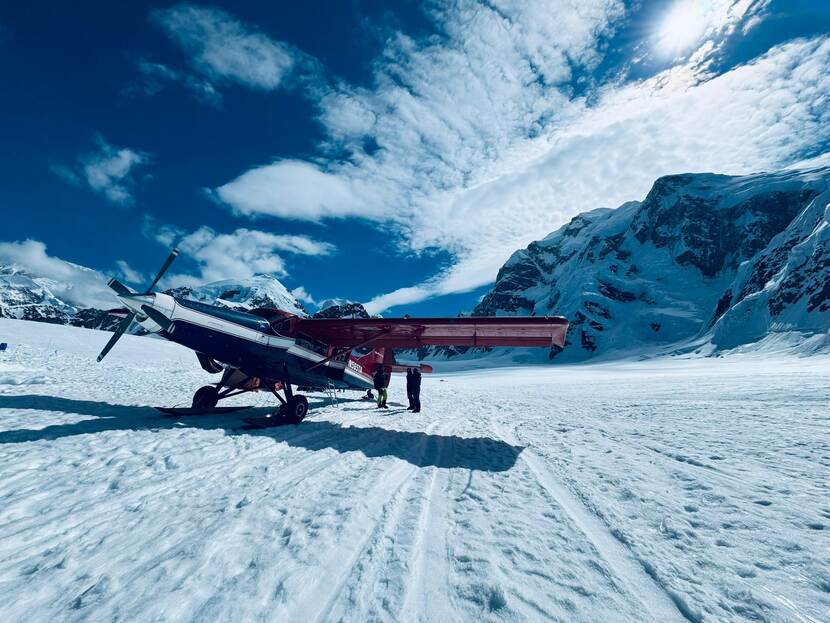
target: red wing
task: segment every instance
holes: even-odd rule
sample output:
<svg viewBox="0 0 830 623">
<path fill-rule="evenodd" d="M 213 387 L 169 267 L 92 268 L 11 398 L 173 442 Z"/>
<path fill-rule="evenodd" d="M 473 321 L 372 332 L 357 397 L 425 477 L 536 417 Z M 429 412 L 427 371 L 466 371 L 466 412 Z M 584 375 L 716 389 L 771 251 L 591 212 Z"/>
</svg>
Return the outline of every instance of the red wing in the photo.
<svg viewBox="0 0 830 623">
<path fill-rule="evenodd" d="M 377 348 L 416 348 L 429 345 L 447 345 L 484 347 L 503 346 L 526 347 L 563 347 L 569 322 L 564 317 L 452 317 L 446 318 L 314 319 L 299 319 L 297 330 L 337 348 L 344 348 L 361 345 L 371 345 Z"/>
</svg>

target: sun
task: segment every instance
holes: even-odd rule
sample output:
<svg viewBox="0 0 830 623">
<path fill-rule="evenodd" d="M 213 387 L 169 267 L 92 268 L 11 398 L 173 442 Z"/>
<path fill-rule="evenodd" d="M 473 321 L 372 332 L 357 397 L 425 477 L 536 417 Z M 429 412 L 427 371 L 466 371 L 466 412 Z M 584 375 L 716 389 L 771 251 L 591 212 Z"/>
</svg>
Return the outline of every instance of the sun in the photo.
<svg viewBox="0 0 830 623">
<path fill-rule="evenodd" d="M 657 48 L 662 54 L 669 55 L 679 54 L 694 45 L 702 36 L 706 29 L 706 19 L 701 0 L 678 0 L 659 24 L 657 35 Z"/>
</svg>

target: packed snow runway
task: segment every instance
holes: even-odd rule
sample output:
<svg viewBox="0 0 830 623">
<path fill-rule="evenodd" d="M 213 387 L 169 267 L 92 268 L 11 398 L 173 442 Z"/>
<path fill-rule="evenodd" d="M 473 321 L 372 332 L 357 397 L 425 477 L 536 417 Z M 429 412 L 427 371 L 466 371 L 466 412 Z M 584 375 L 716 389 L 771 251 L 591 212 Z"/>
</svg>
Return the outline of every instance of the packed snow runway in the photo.
<svg viewBox="0 0 830 623">
<path fill-rule="evenodd" d="M 829 621 L 830 613 L 830 359 L 739 357 L 560 367 L 500 369 L 424 377 L 422 414 L 410 415 L 404 408 L 404 378 L 393 378 L 389 411 L 378 411 L 354 393 L 310 395 L 311 417 L 299 426 L 248 430 L 241 418 L 266 413 L 271 401 L 265 394 L 239 396 L 236 403 L 260 406 L 238 414 L 173 419 L 151 408 L 188 403 L 193 390 L 211 380 L 187 350 L 159 340 L 126 336 L 102 365 L 94 361 L 108 333 L 0 319 L 0 341 L 11 343 L 0 364 L 0 621 L 150 620 L 271 621 Z"/>
</svg>

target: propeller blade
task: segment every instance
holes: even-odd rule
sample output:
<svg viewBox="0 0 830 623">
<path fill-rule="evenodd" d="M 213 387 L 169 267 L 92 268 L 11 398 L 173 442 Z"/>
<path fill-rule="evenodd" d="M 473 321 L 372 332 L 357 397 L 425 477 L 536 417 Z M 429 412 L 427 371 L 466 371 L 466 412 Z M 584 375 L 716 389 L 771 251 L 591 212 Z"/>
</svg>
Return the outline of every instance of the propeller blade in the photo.
<svg viewBox="0 0 830 623">
<path fill-rule="evenodd" d="M 112 289 L 119 295 L 129 295 L 134 293 L 118 280 L 113 278 L 108 281 L 108 286 Z"/>
<path fill-rule="evenodd" d="M 157 284 L 166 272 L 179 253 L 178 249 L 174 248 L 159 271 L 154 280 L 147 290 L 146 290 L 145 294 L 151 293 L 153 289 Z"/>
<path fill-rule="evenodd" d="M 147 305 L 141 305 L 141 308 L 147 316 L 155 322 L 165 330 L 168 330 L 172 322 L 165 315 L 153 308 Z"/>
<path fill-rule="evenodd" d="M 135 317 L 135 313 L 131 313 L 124 318 L 118 326 L 116 330 L 99 355 L 98 355 L 97 360 L 99 363 L 103 359 L 129 327 Z"/>
</svg>

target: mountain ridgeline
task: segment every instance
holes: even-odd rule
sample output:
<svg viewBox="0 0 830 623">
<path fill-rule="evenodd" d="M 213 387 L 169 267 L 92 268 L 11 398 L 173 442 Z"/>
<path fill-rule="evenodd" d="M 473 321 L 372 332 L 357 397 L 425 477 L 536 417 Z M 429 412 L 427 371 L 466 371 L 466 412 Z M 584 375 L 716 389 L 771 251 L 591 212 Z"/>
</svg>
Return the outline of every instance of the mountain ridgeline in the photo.
<svg viewBox="0 0 830 623">
<path fill-rule="evenodd" d="M 13 264 L 0 267 L 0 317 L 15 318 L 113 331 L 120 321 L 118 317 L 110 315 L 106 311 L 92 307 L 81 307 L 66 301 L 62 294 L 70 289 L 67 284 L 32 274 L 23 266 Z M 195 287 L 180 287 L 168 290 L 167 293 L 180 297 L 242 310 L 248 310 L 260 307 L 274 307 L 303 316 L 308 315 L 301 304 L 278 279 L 269 275 L 256 275 L 247 279 L 219 281 Z M 118 301 L 113 294 L 111 308 L 119 307 Z M 140 331 L 139 325 L 133 325 L 133 331 Z"/>
<path fill-rule="evenodd" d="M 782 332 L 827 337 L 830 317 L 830 167 L 808 170 L 738 176 L 706 174 L 672 175 L 657 180 L 643 202 L 629 202 L 616 209 L 599 209 L 578 215 L 559 230 L 513 254 L 499 272 L 494 287 L 475 308 L 474 315 L 564 315 L 572 322 L 567 346 L 557 359 L 575 362 L 602 355 L 646 354 L 695 348 L 710 352 L 752 343 Z M 449 358 L 464 351 L 445 350 L 442 355 Z"/>
<path fill-rule="evenodd" d="M 514 253 L 499 271 L 493 288 L 475 308 L 472 315 L 564 315 L 571 323 L 566 348 L 561 353 L 516 350 L 491 353 L 480 349 L 426 347 L 408 354 L 423 359 L 481 358 L 502 355 L 515 362 L 564 361 L 696 351 L 706 354 L 777 339 L 805 350 L 830 347 L 830 166 L 742 176 L 706 174 L 673 175 L 658 179 L 644 200 L 628 202 L 615 209 L 603 208 L 580 214 L 558 230 Z M 25 266 L 13 264 L 0 266 L 0 316 L 112 330 L 120 320 L 102 310 L 68 302 L 74 286 L 35 274 Z M 275 307 L 307 317 L 302 304 L 272 275 L 256 275 L 248 279 L 221 281 L 195 287 L 181 287 L 166 291 L 177 296 L 240 309 Z M 322 303 L 314 318 L 368 318 L 361 304 L 338 298 Z M 93 270 L 75 265 L 75 269 L 97 275 Z"/>
</svg>

